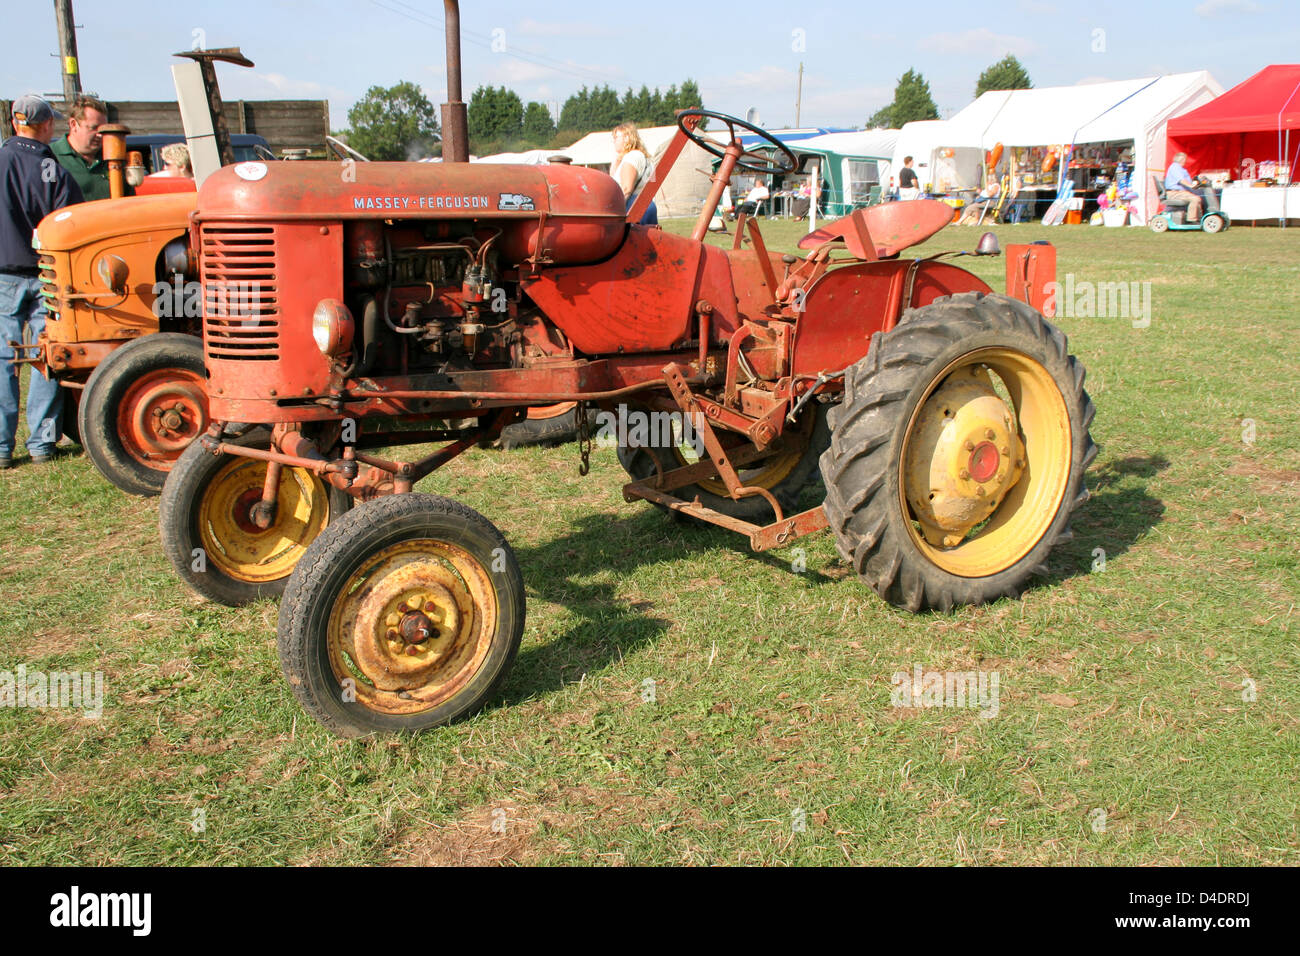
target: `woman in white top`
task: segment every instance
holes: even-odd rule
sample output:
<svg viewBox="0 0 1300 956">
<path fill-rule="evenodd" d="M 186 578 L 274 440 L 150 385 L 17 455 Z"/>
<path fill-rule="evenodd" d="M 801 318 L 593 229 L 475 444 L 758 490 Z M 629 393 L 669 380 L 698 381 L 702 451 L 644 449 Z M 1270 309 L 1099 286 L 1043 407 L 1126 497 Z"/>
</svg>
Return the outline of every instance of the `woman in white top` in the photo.
<svg viewBox="0 0 1300 956">
<path fill-rule="evenodd" d="M 630 121 L 617 125 L 611 132 L 616 152 L 616 156 L 611 166 L 610 174 L 619 184 L 625 196 L 625 209 L 630 209 L 636 198 L 655 173 L 647 149 L 641 139 L 636 126 Z M 652 201 L 639 223 L 645 225 L 658 225 L 657 208 Z"/>
</svg>

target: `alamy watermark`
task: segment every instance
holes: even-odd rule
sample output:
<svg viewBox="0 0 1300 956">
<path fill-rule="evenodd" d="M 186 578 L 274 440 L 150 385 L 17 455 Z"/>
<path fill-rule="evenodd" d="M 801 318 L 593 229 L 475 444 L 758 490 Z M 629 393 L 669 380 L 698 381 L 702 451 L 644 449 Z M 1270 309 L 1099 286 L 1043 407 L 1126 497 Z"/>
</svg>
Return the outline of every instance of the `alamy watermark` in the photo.
<svg viewBox="0 0 1300 956">
<path fill-rule="evenodd" d="M 1043 312 L 1061 317 L 1084 318 L 1124 318 L 1132 320 L 1132 328 L 1148 328 L 1151 323 L 1151 281 L 1115 282 L 1092 282 L 1087 280 L 1077 281 L 1073 273 L 1066 273 L 1064 283 L 1053 281 L 1044 287 L 1047 296 Z"/>
<path fill-rule="evenodd" d="M 696 415 L 685 415 L 678 411 L 647 411 L 620 404 L 616 412 L 602 411 L 596 415 L 595 445 L 601 447 L 656 448 L 671 448 L 689 446 L 697 456 L 703 457 L 705 453 L 704 442 L 699 430 L 700 420 Z"/>
<path fill-rule="evenodd" d="M 184 281 L 178 274 L 170 281 L 157 281 L 151 289 L 154 299 L 151 308 L 156 318 L 200 318 L 206 311 L 224 318 L 243 317 L 258 320 L 262 318 L 267 306 L 265 299 L 267 292 L 259 282 L 238 280 L 222 281 L 209 281 L 206 286 L 197 280 Z"/>
<path fill-rule="evenodd" d="M 38 709 L 52 708 L 81 710 L 87 719 L 98 719 L 103 713 L 103 672 L 28 671 L 26 665 L 20 664 L 15 671 L 0 671 L 0 707 L 16 707 Z"/>
<path fill-rule="evenodd" d="M 996 671 L 924 671 L 918 663 L 911 672 L 897 671 L 892 676 L 891 705 L 895 707 L 960 707 L 978 710 L 981 718 L 989 719 L 998 716 L 1000 709 L 1000 674 Z"/>
</svg>

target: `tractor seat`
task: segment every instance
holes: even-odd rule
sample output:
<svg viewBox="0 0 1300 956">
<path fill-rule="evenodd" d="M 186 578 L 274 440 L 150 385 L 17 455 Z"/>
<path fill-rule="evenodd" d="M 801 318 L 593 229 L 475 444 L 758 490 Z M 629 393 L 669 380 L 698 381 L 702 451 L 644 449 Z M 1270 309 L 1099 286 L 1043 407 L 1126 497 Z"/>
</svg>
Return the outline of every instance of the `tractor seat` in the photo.
<svg viewBox="0 0 1300 956">
<path fill-rule="evenodd" d="M 859 208 L 850 214 L 804 236 L 797 244 L 799 249 L 813 249 L 830 242 L 843 242 L 850 254 L 869 261 L 897 256 L 902 250 L 925 241 L 952 222 L 952 208 L 935 200 L 904 201 Z M 875 249 L 868 249 L 868 241 Z"/>
</svg>

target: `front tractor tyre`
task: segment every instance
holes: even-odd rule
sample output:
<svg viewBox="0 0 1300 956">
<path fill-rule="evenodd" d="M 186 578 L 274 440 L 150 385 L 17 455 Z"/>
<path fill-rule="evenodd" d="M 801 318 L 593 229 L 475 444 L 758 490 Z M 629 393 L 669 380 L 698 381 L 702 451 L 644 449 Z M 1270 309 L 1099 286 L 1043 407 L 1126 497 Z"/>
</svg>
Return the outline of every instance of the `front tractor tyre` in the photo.
<svg viewBox="0 0 1300 956">
<path fill-rule="evenodd" d="M 229 454 L 214 456 L 197 441 L 186 450 L 168 476 L 160 499 L 159 522 L 164 550 L 180 577 L 200 595 L 224 605 L 239 606 L 262 598 L 280 596 L 296 564 L 323 529 L 352 507 L 352 498 L 306 469 L 285 466 L 280 474 L 275 519 L 264 529 L 253 520 L 253 508 L 261 499 L 267 472 L 267 462 Z M 270 444 L 268 431 L 260 427 L 226 443 L 266 449 Z"/>
<path fill-rule="evenodd" d="M 408 493 L 385 497 L 357 509 L 326 529 L 308 550 L 290 580 L 281 605 L 278 634 L 279 659 L 292 691 L 307 712 L 333 733 L 346 737 L 425 730 L 473 713 L 493 697 L 518 652 L 525 620 L 525 591 L 518 563 L 504 537 L 484 516 L 457 502 L 432 494 Z"/>
<path fill-rule="evenodd" d="M 846 372 L 842 402 L 829 414 L 833 442 L 820 461 L 827 490 L 825 509 L 841 555 L 884 600 L 914 612 L 1018 596 L 1032 575 L 1045 573 L 1050 549 L 1068 539 L 1071 516 L 1088 498 L 1083 474 L 1098 452 L 1088 433 L 1095 409 L 1083 387 L 1085 368 L 1068 352 L 1066 336 L 1026 303 L 1001 295 L 964 292 L 906 312 L 893 331 L 874 334 L 868 354 Z"/>
<path fill-rule="evenodd" d="M 115 349 L 90 375 L 77 409 L 77 430 L 86 453 L 104 477 L 120 489 L 131 494 L 149 497 L 159 494 L 172 467 L 191 442 L 208 428 L 206 381 L 201 339 L 180 333 L 156 333 L 139 338 Z"/>
</svg>

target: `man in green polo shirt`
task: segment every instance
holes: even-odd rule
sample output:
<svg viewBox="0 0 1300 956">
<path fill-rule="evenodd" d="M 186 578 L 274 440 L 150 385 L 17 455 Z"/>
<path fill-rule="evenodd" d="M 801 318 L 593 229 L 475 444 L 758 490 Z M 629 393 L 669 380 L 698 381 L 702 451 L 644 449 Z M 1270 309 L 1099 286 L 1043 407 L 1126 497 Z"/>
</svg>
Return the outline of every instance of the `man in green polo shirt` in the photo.
<svg viewBox="0 0 1300 956">
<path fill-rule="evenodd" d="M 102 156 L 102 135 L 99 131 L 100 127 L 108 123 L 108 107 L 103 101 L 88 95 L 78 94 L 67 109 L 69 132 L 63 137 L 51 143 L 50 148 L 60 164 L 73 176 L 87 201 L 110 198 L 111 194 L 108 177 L 108 167 Z"/>
</svg>

